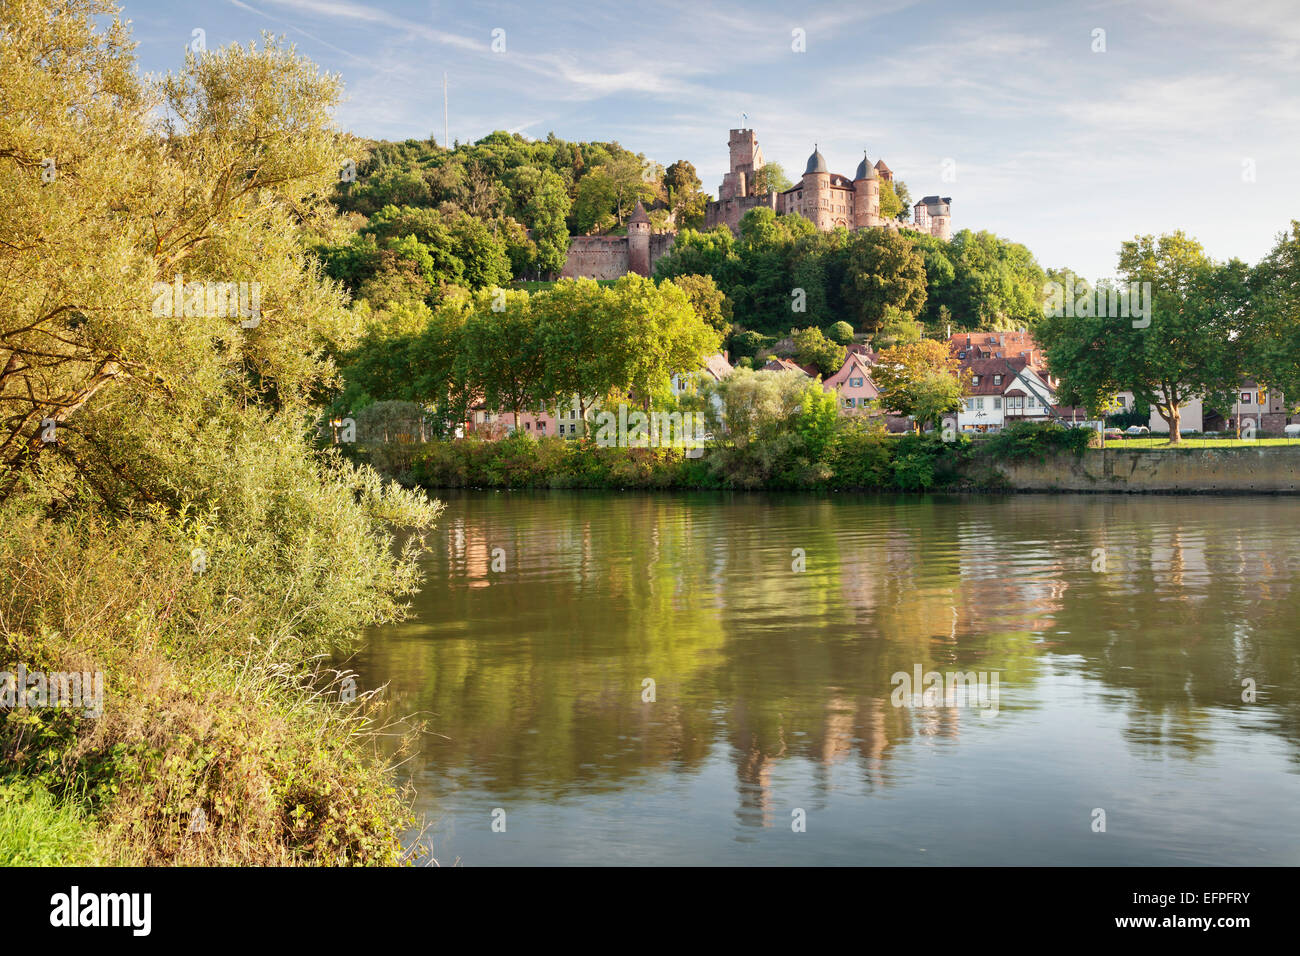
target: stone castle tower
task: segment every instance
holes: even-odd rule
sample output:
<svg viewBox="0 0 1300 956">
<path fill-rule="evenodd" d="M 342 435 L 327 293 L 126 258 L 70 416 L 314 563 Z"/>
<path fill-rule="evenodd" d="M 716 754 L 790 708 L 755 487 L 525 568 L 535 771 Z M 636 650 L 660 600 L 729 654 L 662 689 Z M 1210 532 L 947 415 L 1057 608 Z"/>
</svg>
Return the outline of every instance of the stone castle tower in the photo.
<svg viewBox="0 0 1300 956">
<path fill-rule="evenodd" d="M 730 133 L 729 143 L 730 157 L 730 172 L 725 174 L 719 193 L 719 199 L 730 199 L 757 195 L 756 173 L 764 167 L 764 159 L 753 130 L 747 129 L 732 129 Z"/>
<path fill-rule="evenodd" d="M 639 200 L 634 211 L 628 221 L 627 225 L 628 271 L 645 276 L 651 275 L 651 252 L 650 248 L 651 224 L 643 204 Z"/>
<path fill-rule="evenodd" d="M 760 192 L 756 181 L 758 172 L 766 165 L 753 129 L 731 129 L 729 139 L 730 171 L 724 175 L 717 201 L 709 203 L 706 209 L 706 229 L 724 223 L 737 232 L 740 220 L 750 209 L 762 207 L 776 209 L 776 193 L 772 191 Z"/>
<path fill-rule="evenodd" d="M 863 159 L 857 169 L 854 179 L 854 198 L 853 229 L 878 227 L 883 224 L 880 214 L 880 177 L 875 167 L 873 168 L 864 150 Z"/>
</svg>

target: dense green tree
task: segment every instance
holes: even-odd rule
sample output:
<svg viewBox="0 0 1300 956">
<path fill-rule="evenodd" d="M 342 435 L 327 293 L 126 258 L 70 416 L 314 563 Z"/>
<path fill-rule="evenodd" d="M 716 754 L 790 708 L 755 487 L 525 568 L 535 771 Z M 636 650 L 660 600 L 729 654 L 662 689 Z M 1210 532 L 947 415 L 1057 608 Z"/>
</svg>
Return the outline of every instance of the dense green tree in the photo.
<svg viewBox="0 0 1300 956">
<path fill-rule="evenodd" d="M 845 296 L 855 307 L 858 329 L 869 332 L 876 330 L 884 320 L 890 307 L 912 315 L 919 314 L 926 302 L 926 278 L 923 259 L 910 240 L 895 232 L 879 229 L 854 232 L 849 240 L 847 272 L 844 280 Z"/>
<path fill-rule="evenodd" d="M 1250 278 L 1251 315 L 1249 328 L 1243 328 L 1239 336 L 1248 371 L 1259 381 L 1284 392 L 1290 408 L 1300 403 L 1300 221 L 1292 220 L 1289 230 L 1279 234 L 1274 248 L 1255 268 Z"/>
<path fill-rule="evenodd" d="M 919 342 L 922 337 L 922 326 L 909 314 L 891 306 L 886 308 L 884 319 L 872 339 L 873 346 L 877 349 L 887 348 Z"/>
<path fill-rule="evenodd" d="M 624 339 L 624 324 L 619 322 L 608 292 L 591 279 L 561 280 L 556 285 L 533 295 L 533 310 L 538 320 L 544 345 L 544 393 L 564 408 L 575 402 L 584 435 L 591 407 L 618 387 L 627 385 L 631 351 L 637 345 Z"/>
<path fill-rule="evenodd" d="M 710 275 L 724 290 L 736 262 L 735 237 L 727 226 L 719 226 L 707 232 L 685 229 L 679 232 L 669 253 L 658 260 L 655 266 L 655 276 L 659 279 L 671 279 L 681 275 Z"/>
<path fill-rule="evenodd" d="M 767 163 L 754 174 L 754 187 L 756 195 L 762 195 L 772 192 L 782 193 L 791 188 L 793 184 L 779 163 Z"/>
<path fill-rule="evenodd" d="M 732 308 L 729 301 L 710 275 L 678 275 L 670 281 L 686 294 L 699 318 L 725 337 L 730 332 Z"/>
<path fill-rule="evenodd" d="M 1255 338 L 1248 309 L 1248 271 L 1241 262 L 1214 263 L 1195 240 L 1178 231 L 1158 238 L 1143 235 L 1123 244 L 1119 258 L 1120 273 L 1136 294 L 1128 297 L 1126 315 L 1111 315 L 1108 300 L 1103 308 L 1054 309 L 1037 325 L 1036 336 L 1045 349 L 1050 370 L 1062 381 L 1057 395 L 1065 402 L 1099 410 L 1118 391 L 1131 390 L 1139 402 L 1154 407 L 1169 426 L 1171 443 L 1179 442 L 1180 407 L 1197 397 L 1223 409 L 1245 370 L 1243 345 Z M 1149 283 L 1150 298 L 1143 292 Z"/>
<path fill-rule="evenodd" d="M 963 230 L 952 239 L 950 255 L 956 273 L 949 300 L 941 303 L 948 306 L 964 328 L 1002 330 L 1031 326 L 1043 313 L 1045 273 L 1025 246 L 999 238 L 990 232 Z"/>
<path fill-rule="evenodd" d="M 521 413 L 541 406 L 553 397 L 546 389 L 546 346 L 544 330 L 535 318 L 528 292 L 491 289 L 477 293 L 461 334 L 457 378 L 489 407 L 512 413 L 516 429 Z"/>
<path fill-rule="evenodd" d="M 842 367 L 846 354 L 845 347 L 828 339 L 816 326 L 793 331 L 792 336 L 795 348 L 796 360 L 802 365 L 810 365 L 816 367 L 824 377 L 831 375 Z"/>
</svg>

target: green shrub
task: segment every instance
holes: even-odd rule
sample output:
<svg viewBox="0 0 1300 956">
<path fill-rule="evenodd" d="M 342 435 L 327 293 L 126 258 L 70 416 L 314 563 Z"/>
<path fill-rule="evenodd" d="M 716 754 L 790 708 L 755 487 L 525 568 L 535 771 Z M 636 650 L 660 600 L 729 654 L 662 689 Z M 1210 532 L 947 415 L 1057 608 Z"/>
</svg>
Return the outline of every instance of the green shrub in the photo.
<svg viewBox="0 0 1300 956">
<path fill-rule="evenodd" d="M 855 418 L 845 418 L 829 450 L 828 462 L 832 472 L 831 487 L 841 489 L 860 489 L 888 487 L 892 483 L 893 473 L 891 465 L 892 450 L 882 425 Z"/>
<path fill-rule="evenodd" d="M 1067 428 L 1055 423 L 1024 423 L 1010 425 L 982 442 L 980 454 L 997 460 L 1014 461 L 1036 458 L 1041 461 L 1052 455 L 1066 453 L 1080 455 L 1098 439 L 1096 431 L 1086 428 Z"/>
<path fill-rule="evenodd" d="M 854 330 L 852 325 L 845 321 L 841 320 L 834 323 L 827 327 L 825 331 L 826 338 L 839 345 L 848 345 L 853 342 Z"/>
</svg>

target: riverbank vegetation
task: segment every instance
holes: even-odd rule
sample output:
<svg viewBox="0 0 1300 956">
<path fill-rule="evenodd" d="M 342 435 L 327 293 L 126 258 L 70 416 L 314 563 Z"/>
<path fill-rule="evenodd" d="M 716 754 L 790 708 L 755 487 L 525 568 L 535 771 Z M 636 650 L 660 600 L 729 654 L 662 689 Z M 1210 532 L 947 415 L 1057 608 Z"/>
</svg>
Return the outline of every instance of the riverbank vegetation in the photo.
<svg viewBox="0 0 1300 956">
<path fill-rule="evenodd" d="M 810 391 L 789 372 L 786 387 L 789 405 L 769 405 L 722 441 L 708 445 L 698 458 L 679 448 L 604 447 L 589 439 L 536 438 L 517 433 L 495 442 L 474 438 L 407 445 L 402 467 L 393 471 L 403 482 L 428 488 L 513 488 L 806 490 L 927 491 L 1001 488 L 1004 483 L 992 463 L 1055 454 L 1079 454 L 1098 440 L 1095 432 L 1052 425 L 1019 425 L 977 440 L 939 433 L 888 435 L 880 424 L 863 418 L 827 414 L 813 403 L 796 407 Z M 379 445 L 360 445 L 354 453 L 369 459 L 396 460 Z"/>
<path fill-rule="evenodd" d="M 314 443 L 319 397 L 338 382 L 330 356 L 353 346 L 363 330 L 339 286 L 323 275 L 310 251 L 340 227 L 330 196 L 350 147 L 327 123 L 340 85 L 279 41 L 190 55 L 183 70 L 156 81 L 138 77 L 127 30 L 103 0 L 16 0 L 2 9 L 0 201 L 0 344 L 0 667 L 8 681 L 0 720 L 0 863 L 389 864 L 400 862 L 408 805 L 376 755 L 373 695 L 319 666 L 320 658 L 368 623 L 396 619 L 419 582 L 415 556 L 439 506 Z M 30 674 L 99 674 L 103 697 L 94 707 L 72 706 L 16 683 L 20 667 Z M 211 294 L 236 287 L 257 292 L 234 307 Z M 404 548 L 394 547 L 394 527 L 412 529 Z"/>
</svg>

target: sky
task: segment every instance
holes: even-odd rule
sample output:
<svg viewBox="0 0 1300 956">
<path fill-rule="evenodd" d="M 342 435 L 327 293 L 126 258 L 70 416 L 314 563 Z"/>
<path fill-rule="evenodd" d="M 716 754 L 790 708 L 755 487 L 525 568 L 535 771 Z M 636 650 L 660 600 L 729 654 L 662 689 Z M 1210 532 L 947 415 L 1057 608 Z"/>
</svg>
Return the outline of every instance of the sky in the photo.
<svg viewBox="0 0 1300 956">
<path fill-rule="evenodd" d="M 443 73 L 447 74 L 450 136 L 464 143 L 501 128 L 533 138 L 614 141 L 661 164 L 689 159 L 715 197 L 728 163 L 728 130 L 743 124 L 754 129 L 765 156 L 796 179 L 816 143 L 834 171 L 851 177 L 863 153 L 885 161 L 916 199 L 933 193 L 952 197 L 953 229 L 987 230 L 1027 245 L 1044 267 L 1068 267 L 1090 280 L 1114 275 L 1120 243 L 1136 235 L 1185 230 L 1218 259 L 1259 260 L 1300 210 L 1300 0 L 1103 0 L 1099 2 L 845 0 L 835 3 L 770 3 L 763 0 L 685 0 L 492 3 L 365 0 L 118 0 L 132 25 L 142 71 L 163 72 L 180 67 L 194 30 L 202 28 L 208 48 L 259 39 L 264 30 L 283 36 L 345 83 L 336 123 L 359 136 L 389 139 L 443 137 Z"/>
</svg>

